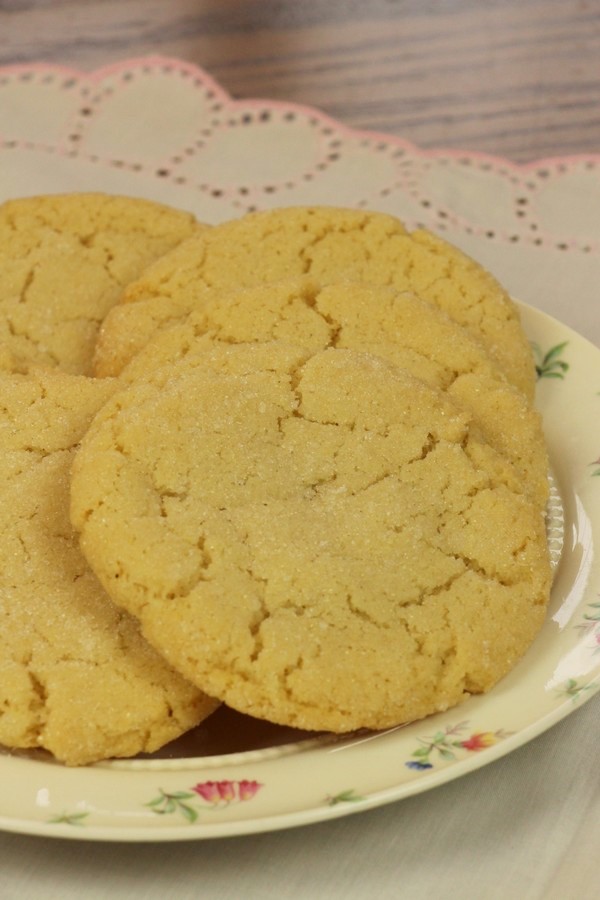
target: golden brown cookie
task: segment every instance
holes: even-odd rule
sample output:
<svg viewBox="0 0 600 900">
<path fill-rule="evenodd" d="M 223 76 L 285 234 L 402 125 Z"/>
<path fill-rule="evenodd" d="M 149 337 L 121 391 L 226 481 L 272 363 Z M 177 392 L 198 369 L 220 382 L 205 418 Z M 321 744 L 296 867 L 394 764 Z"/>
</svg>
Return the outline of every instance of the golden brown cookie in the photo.
<svg viewBox="0 0 600 900">
<path fill-rule="evenodd" d="M 214 347 L 143 377 L 108 401 L 85 436 L 73 467 L 71 515 L 88 560 L 115 601 L 139 617 L 144 635 L 190 680 L 242 712 L 292 726 L 343 732 L 362 727 L 378 729 L 419 718 L 491 688 L 523 655 L 543 622 L 551 582 L 543 515 L 525 494 L 502 457 L 476 436 L 467 413 L 442 394 L 378 357 L 341 348 L 317 352 L 277 343 Z"/>
<path fill-rule="evenodd" d="M 510 461 L 542 509 L 548 500 L 548 458 L 539 414 L 532 408 L 519 390 L 508 383 L 483 349 L 464 329 L 437 308 L 409 293 L 357 283 L 333 284 L 323 287 L 306 277 L 295 281 L 268 284 L 231 293 L 213 291 L 203 305 L 176 325 L 159 332 L 133 360 L 120 376 L 129 381 L 191 353 L 201 352 L 214 341 L 233 343 L 279 340 L 294 342 L 314 350 L 335 347 L 369 352 L 392 362 L 434 387 L 443 391 L 468 410 L 484 439 Z"/>
<path fill-rule="evenodd" d="M 88 374 L 99 324 L 127 284 L 138 277 L 147 266 L 200 228 L 192 215 L 146 200 L 90 193 L 27 197 L 6 202 L 0 206 L 0 343 L 19 358 L 74 373 Z"/>
<path fill-rule="evenodd" d="M 439 307 L 480 341 L 510 381 L 532 399 L 535 377 L 531 348 L 521 328 L 518 309 L 492 275 L 447 242 L 422 229 L 409 233 L 398 219 L 381 213 L 324 207 L 296 207 L 256 213 L 219 225 L 186 241 L 131 284 L 123 296 L 124 303 L 112 309 L 100 333 L 96 356 L 96 374 L 116 375 L 162 323 L 178 317 L 203 303 L 207 290 L 250 286 L 309 274 L 323 284 L 345 280 L 392 286 L 401 291 L 408 290 Z"/>
<path fill-rule="evenodd" d="M 44 748 L 66 764 L 79 765 L 114 756 L 131 756 L 143 751 L 153 751 L 198 723 L 218 705 L 176 673 L 141 636 L 137 622 L 110 601 L 81 554 L 69 517 L 69 474 L 74 451 L 92 416 L 114 391 L 115 383 L 50 371 L 27 375 L 0 373 L 0 471 L 3 488 L 0 506 L 0 743 L 11 748 Z"/>
</svg>

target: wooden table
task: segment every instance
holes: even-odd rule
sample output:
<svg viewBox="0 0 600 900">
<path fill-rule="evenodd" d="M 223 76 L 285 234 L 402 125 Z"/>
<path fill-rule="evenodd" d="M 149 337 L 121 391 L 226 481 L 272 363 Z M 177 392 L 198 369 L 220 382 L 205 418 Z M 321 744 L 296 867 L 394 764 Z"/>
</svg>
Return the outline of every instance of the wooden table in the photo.
<svg viewBox="0 0 600 900">
<path fill-rule="evenodd" d="M 522 161 L 548 156 L 600 151 L 600 0 L 374 0 L 130 0 L 8 0 L 0 5 L 0 64 L 42 60 L 88 70 L 129 57 L 156 53 L 177 57 L 208 69 L 235 98 L 263 97 L 312 105 L 351 126 L 394 133 L 424 147 L 439 146 L 478 150 Z"/>
</svg>

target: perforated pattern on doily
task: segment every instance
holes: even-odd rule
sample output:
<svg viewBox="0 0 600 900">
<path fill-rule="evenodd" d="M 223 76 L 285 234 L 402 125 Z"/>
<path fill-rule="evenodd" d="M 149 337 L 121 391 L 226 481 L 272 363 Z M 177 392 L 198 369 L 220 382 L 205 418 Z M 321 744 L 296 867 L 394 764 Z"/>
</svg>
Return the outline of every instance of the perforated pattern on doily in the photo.
<svg viewBox="0 0 600 900">
<path fill-rule="evenodd" d="M 584 254 L 600 253 L 597 210 L 600 206 L 600 156 L 572 157 L 519 166 L 498 158 L 465 152 L 423 151 L 398 137 L 353 131 L 316 110 L 292 104 L 263 101 L 233 101 L 205 71 L 177 60 L 154 57 L 128 61 L 88 75 L 42 64 L 0 70 L 1 160 L 13 151 L 33 151 L 152 177 L 184 189 L 203 200 L 208 219 L 221 220 L 248 210 L 301 203 L 325 203 L 382 209 L 400 214 L 409 224 L 472 235 L 491 241 L 575 251 Z M 564 202 L 566 197 L 577 197 L 576 211 Z"/>
</svg>

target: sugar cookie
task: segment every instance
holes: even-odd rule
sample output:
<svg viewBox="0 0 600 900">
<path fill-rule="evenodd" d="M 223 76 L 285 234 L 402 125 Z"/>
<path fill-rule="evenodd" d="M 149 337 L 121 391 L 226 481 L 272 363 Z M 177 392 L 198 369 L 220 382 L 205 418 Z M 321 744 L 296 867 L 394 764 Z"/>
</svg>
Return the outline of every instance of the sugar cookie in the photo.
<svg viewBox="0 0 600 900">
<path fill-rule="evenodd" d="M 72 373 L 89 374 L 98 327 L 111 306 L 116 303 L 125 285 L 137 278 L 148 265 L 200 228 L 192 215 L 146 200 L 100 194 L 73 193 L 25 198 L 8 201 L 0 206 L 0 348 L 4 345 L 18 358 L 58 368 Z"/>
<path fill-rule="evenodd" d="M 464 329 L 437 308 L 407 292 L 357 283 L 332 284 L 322 287 L 309 278 L 288 282 L 279 282 L 230 293 L 213 291 L 202 306 L 177 324 L 159 332 L 132 361 L 120 377 L 131 380 L 193 352 L 200 352 L 214 341 L 237 343 L 278 340 L 293 341 L 315 350 L 335 347 L 370 352 L 394 363 L 430 385 L 443 391 L 469 411 L 485 440 L 513 464 L 539 506 L 544 507 L 548 498 L 548 459 L 540 416 L 530 405 L 519 390 L 508 383 L 483 349 Z"/>
<path fill-rule="evenodd" d="M 506 375 L 530 400 L 534 394 L 535 372 L 531 349 L 521 327 L 517 308 L 492 275 L 453 246 L 423 229 L 409 233 L 398 219 L 386 214 L 328 207 L 294 207 L 253 213 L 193 236 L 153 266 L 127 288 L 120 304 L 111 311 L 100 333 L 96 356 L 96 375 L 116 375 L 161 323 L 178 317 L 202 304 L 207 290 L 250 286 L 309 274 L 322 283 L 351 280 L 409 290 L 437 306 L 470 331 L 481 342 Z"/>
<path fill-rule="evenodd" d="M 128 756 L 157 749 L 198 723 L 218 705 L 177 674 L 141 636 L 137 622 L 111 602 L 86 563 L 69 520 L 69 474 L 74 451 L 92 416 L 115 390 L 112 380 L 97 381 L 54 371 L 26 375 L 0 373 L 0 469 L 3 487 L 0 523 L 0 743 L 12 748 L 43 748 L 68 765 L 84 764 L 114 756 Z"/>
<path fill-rule="evenodd" d="M 139 379 L 107 401 L 84 438 L 73 467 L 71 515 L 87 559 L 114 600 L 139 618 L 146 638 L 190 681 L 242 712 L 289 726 L 345 732 L 361 727 L 380 729 L 448 708 L 473 693 L 488 691 L 522 656 L 542 625 L 549 592 L 550 572 L 543 517 L 511 474 L 503 458 L 471 432 L 470 415 L 439 392 L 378 357 L 341 348 L 315 352 L 279 343 L 215 347 Z"/>
</svg>

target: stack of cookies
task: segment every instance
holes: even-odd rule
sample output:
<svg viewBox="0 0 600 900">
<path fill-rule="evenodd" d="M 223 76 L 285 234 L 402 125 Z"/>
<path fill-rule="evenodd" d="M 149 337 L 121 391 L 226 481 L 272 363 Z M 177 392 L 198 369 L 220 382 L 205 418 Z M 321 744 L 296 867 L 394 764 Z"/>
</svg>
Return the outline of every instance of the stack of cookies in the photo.
<svg viewBox="0 0 600 900">
<path fill-rule="evenodd" d="M 221 703 L 259 719 L 303 729 L 339 732 L 385 728 L 430 715 L 490 689 L 526 652 L 544 621 L 551 580 L 545 525 L 549 466 L 539 415 L 533 408 L 534 364 L 515 306 L 493 277 L 446 242 L 423 230 L 410 233 L 390 215 L 331 208 L 294 208 L 255 213 L 211 228 L 176 210 L 137 200 L 96 195 L 70 195 L 13 201 L 0 208 L 0 464 L 4 467 L 0 564 L 0 743 L 11 748 L 43 748 L 70 765 L 153 751 L 209 716 Z"/>
</svg>

